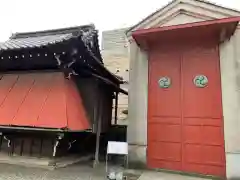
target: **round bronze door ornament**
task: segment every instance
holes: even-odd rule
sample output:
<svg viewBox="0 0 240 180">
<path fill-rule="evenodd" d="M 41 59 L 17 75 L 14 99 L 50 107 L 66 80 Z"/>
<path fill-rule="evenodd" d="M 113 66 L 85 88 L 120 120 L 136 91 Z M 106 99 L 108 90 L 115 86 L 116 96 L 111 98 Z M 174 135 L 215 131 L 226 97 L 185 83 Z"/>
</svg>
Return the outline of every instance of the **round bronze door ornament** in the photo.
<svg viewBox="0 0 240 180">
<path fill-rule="evenodd" d="M 208 78 L 204 75 L 199 75 L 195 76 L 195 77 L 193 81 L 193 83 L 194 83 L 196 87 L 203 88 L 207 86 L 208 82 Z"/>
<path fill-rule="evenodd" d="M 160 88 L 169 88 L 171 84 L 171 79 L 170 78 L 165 76 L 166 77 L 161 77 L 158 82 Z"/>
</svg>

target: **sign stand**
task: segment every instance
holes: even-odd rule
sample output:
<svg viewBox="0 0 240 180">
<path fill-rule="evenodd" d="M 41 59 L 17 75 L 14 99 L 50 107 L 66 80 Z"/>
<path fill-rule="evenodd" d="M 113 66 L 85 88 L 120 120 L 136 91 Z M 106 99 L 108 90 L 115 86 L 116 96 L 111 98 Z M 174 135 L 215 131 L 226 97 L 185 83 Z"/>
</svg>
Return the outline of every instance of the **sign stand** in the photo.
<svg viewBox="0 0 240 180">
<path fill-rule="evenodd" d="M 119 172 L 120 171 L 116 172 L 116 170 L 110 172 L 109 169 L 109 165 L 108 161 L 109 155 L 117 155 L 124 156 L 124 168 L 127 168 L 128 166 L 128 144 L 129 143 L 125 142 L 109 141 L 107 146 L 106 161 L 106 170 L 107 176 L 109 180 L 122 180 L 127 178 L 123 175 L 123 170 Z"/>
</svg>

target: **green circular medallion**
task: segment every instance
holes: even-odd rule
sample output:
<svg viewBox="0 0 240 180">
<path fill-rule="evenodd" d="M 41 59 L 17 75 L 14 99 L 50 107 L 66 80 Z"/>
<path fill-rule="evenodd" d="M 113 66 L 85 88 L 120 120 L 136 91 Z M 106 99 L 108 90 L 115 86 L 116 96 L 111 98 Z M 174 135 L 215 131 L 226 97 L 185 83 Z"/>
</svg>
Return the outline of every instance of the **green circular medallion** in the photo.
<svg viewBox="0 0 240 180">
<path fill-rule="evenodd" d="M 158 83 L 161 89 L 162 88 L 169 88 L 171 84 L 171 79 L 170 78 L 165 76 L 166 77 L 161 77 L 158 82 Z"/>
<path fill-rule="evenodd" d="M 207 86 L 208 82 L 208 78 L 204 75 L 199 75 L 195 76 L 195 77 L 193 81 L 193 83 L 194 83 L 196 87 L 202 88 Z"/>
</svg>

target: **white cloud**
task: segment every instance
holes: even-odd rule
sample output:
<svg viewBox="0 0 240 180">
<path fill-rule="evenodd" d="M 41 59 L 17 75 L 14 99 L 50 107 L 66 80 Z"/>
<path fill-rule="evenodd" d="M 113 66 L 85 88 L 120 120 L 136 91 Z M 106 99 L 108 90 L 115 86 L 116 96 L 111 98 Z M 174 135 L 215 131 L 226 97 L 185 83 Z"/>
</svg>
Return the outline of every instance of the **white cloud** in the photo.
<svg viewBox="0 0 240 180">
<path fill-rule="evenodd" d="M 91 0 L 89 1 L 73 0 L 0 0 L 0 7 L 1 27 L 0 32 L 0 41 L 6 40 L 11 34 L 15 32 L 32 31 L 65 27 L 72 26 L 82 25 L 90 23 L 94 23 L 99 31 L 117 28 L 133 25 L 161 7 L 169 2 L 169 0 L 141 0 L 143 1 L 135 0 Z M 212 0 L 212 1 L 224 6 L 240 9 L 240 0 Z"/>
</svg>

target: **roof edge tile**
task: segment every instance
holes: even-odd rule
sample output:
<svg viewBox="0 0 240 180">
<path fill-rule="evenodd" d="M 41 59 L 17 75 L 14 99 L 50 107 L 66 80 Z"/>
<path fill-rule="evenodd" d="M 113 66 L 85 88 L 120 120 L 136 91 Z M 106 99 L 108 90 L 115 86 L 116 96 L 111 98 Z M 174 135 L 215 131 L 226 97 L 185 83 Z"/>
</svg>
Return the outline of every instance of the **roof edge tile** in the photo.
<svg viewBox="0 0 240 180">
<path fill-rule="evenodd" d="M 90 29 L 95 29 L 95 26 L 93 24 L 89 24 L 87 25 L 79 26 L 63 28 L 56 29 L 44 30 L 42 31 L 28 32 L 15 33 L 9 38 L 12 39 L 24 38 L 33 37 L 44 36 L 60 34 L 65 34 L 79 32 L 77 31 L 81 30 L 85 31 L 84 30 L 88 31 Z"/>
</svg>

